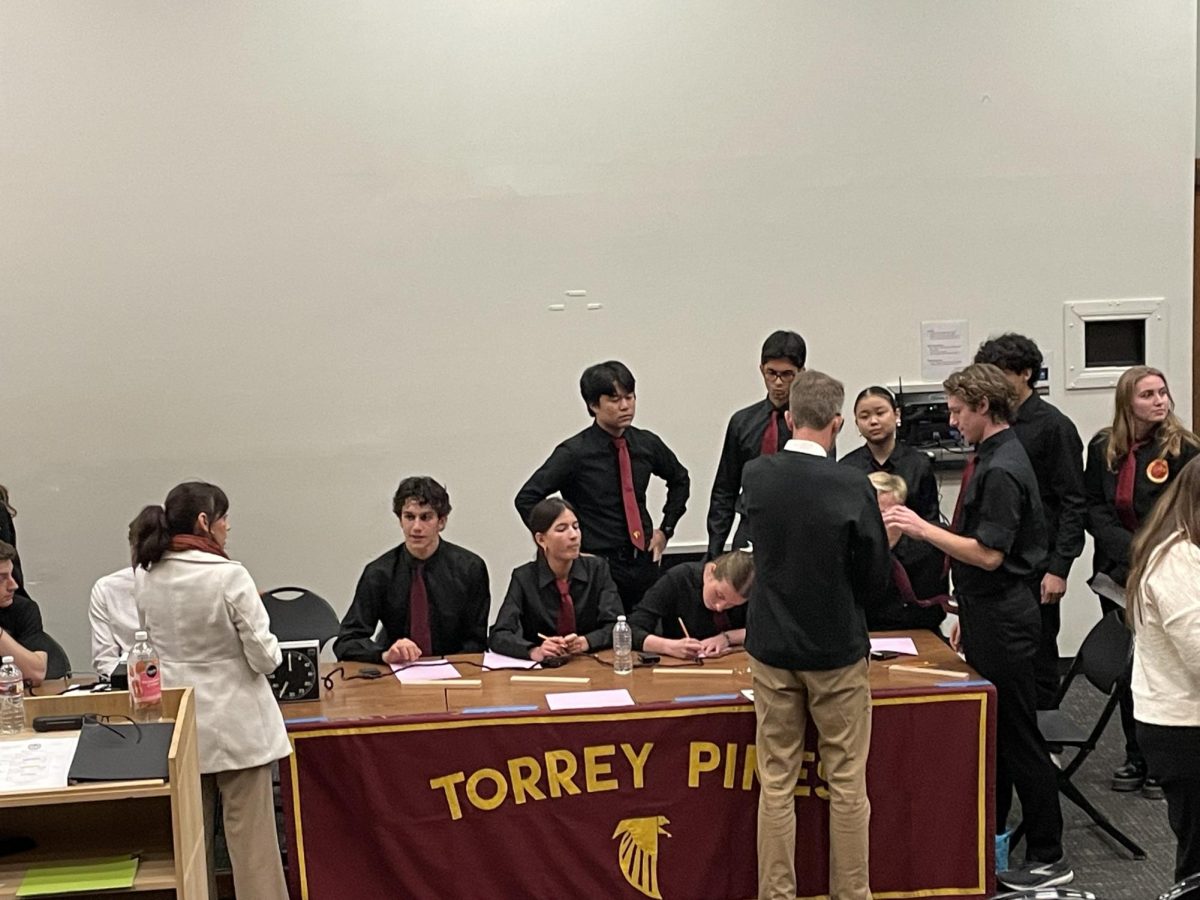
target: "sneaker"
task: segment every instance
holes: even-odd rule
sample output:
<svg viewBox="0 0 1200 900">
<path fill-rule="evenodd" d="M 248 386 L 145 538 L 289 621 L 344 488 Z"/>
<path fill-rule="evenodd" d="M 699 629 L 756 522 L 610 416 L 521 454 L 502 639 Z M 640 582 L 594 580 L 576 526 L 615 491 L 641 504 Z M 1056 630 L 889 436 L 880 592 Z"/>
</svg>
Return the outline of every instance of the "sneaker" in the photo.
<svg viewBox="0 0 1200 900">
<path fill-rule="evenodd" d="M 1136 791 L 1142 788 L 1146 780 L 1147 768 L 1144 762 L 1131 761 L 1127 759 L 1125 763 L 1112 774 L 1112 790 L 1120 792 Z"/>
<path fill-rule="evenodd" d="M 1151 777 L 1147 777 L 1144 782 L 1142 788 L 1142 796 L 1147 799 L 1156 800 L 1160 800 L 1164 798 L 1164 793 L 1161 783 L 1157 778 Z"/>
<path fill-rule="evenodd" d="M 997 874 L 997 879 L 1002 885 L 1016 890 L 1045 888 L 1069 883 L 1073 881 L 1074 873 L 1064 856 L 1054 862 L 1027 861 L 1024 865 Z"/>
</svg>

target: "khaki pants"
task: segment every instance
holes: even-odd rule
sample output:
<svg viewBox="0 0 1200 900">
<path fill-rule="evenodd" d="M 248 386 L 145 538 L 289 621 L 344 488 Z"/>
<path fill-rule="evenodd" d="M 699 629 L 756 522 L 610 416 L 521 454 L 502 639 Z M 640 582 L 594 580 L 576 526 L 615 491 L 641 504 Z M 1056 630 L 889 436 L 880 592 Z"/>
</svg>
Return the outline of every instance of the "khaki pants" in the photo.
<svg viewBox="0 0 1200 900">
<path fill-rule="evenodd" d="M 272 779 L 272 764 L 257 767 L 203 775 L 201 780 L 210 889 L 210 897 L 216 899 L 214 845 L 217 793 L 222 801 L 224 830 L 232 868 L 236 896 L 242 900 L 288 900 L 277 835 Z"/>
<path fill-rule="evenodd" d="M 760 900 L 793 900 L 797 896 L 795 870 L 795 789 L 803 760 L 807 716 L 811 715 L 818 733 L 818 750 L 829 792 L 830 862 L 829 893 L 831 900 L 869 900 L 868 852 L 870 807 L 866 791 L 866 764 L 870 745 L 871 715 L 868 665 L 865 659 L 849 667 L 826 671 L 791 671 L 771 667 L 753 659 L 751 665 L 757 721 L 756 749 L 760 791 L 757 845 Z"/>
</svg>

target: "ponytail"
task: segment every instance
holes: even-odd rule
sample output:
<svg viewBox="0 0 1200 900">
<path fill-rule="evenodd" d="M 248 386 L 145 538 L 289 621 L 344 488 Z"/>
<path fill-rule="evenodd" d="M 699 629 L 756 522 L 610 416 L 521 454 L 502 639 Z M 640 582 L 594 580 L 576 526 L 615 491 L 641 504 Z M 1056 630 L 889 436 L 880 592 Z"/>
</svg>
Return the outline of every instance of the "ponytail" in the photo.
<svg viewBox="0 0 1200 900">
<path fill-rule="evenodd" d="M 151 565 L 158 562 L 169 547 L 171 538 L 165 509 L 161 506 L 146 506 L 130 524 L 129 532 L 133 566 L 149 569 Z"/>
</svg>

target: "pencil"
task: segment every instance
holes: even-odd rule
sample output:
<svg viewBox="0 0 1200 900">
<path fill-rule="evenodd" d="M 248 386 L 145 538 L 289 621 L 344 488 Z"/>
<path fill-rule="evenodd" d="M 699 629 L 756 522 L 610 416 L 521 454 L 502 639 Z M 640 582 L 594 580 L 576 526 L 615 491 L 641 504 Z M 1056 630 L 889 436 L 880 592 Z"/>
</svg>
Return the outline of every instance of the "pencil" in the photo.
<svg viewBox="0 0 1200 900">
<path fill-rule="evenodd" d="M 682 630 L 685 637 L 690 640 L 691 636 L 681 616 L 676 618 Z"/>
</svg>

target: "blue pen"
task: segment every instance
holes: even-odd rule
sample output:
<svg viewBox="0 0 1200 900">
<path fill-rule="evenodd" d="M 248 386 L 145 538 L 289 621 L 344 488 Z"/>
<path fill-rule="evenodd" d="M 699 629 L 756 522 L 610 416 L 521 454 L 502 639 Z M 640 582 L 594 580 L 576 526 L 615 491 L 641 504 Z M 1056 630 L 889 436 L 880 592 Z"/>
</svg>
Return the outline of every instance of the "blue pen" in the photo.
<svg viewBox="0 0 1200 900">
<path fill-rule="evenodd" d="M 722 693 L 718 694 L 698 695 L 685 695 L 674 698 L 674 702 L 678 702 L 682 703 L 689 702 L 705 702 L 737 699 L 740 695 L 736 693 Z"/>
<path fill-rule="evenodd" d="M 479 707 L 465 708 L 460 711 L 464 714 L 502 713 L 511 712 L 537 711 L 539 707 L 535 705 L 510 705 L 508 706 L 501 706 Z"/>
</svg>

